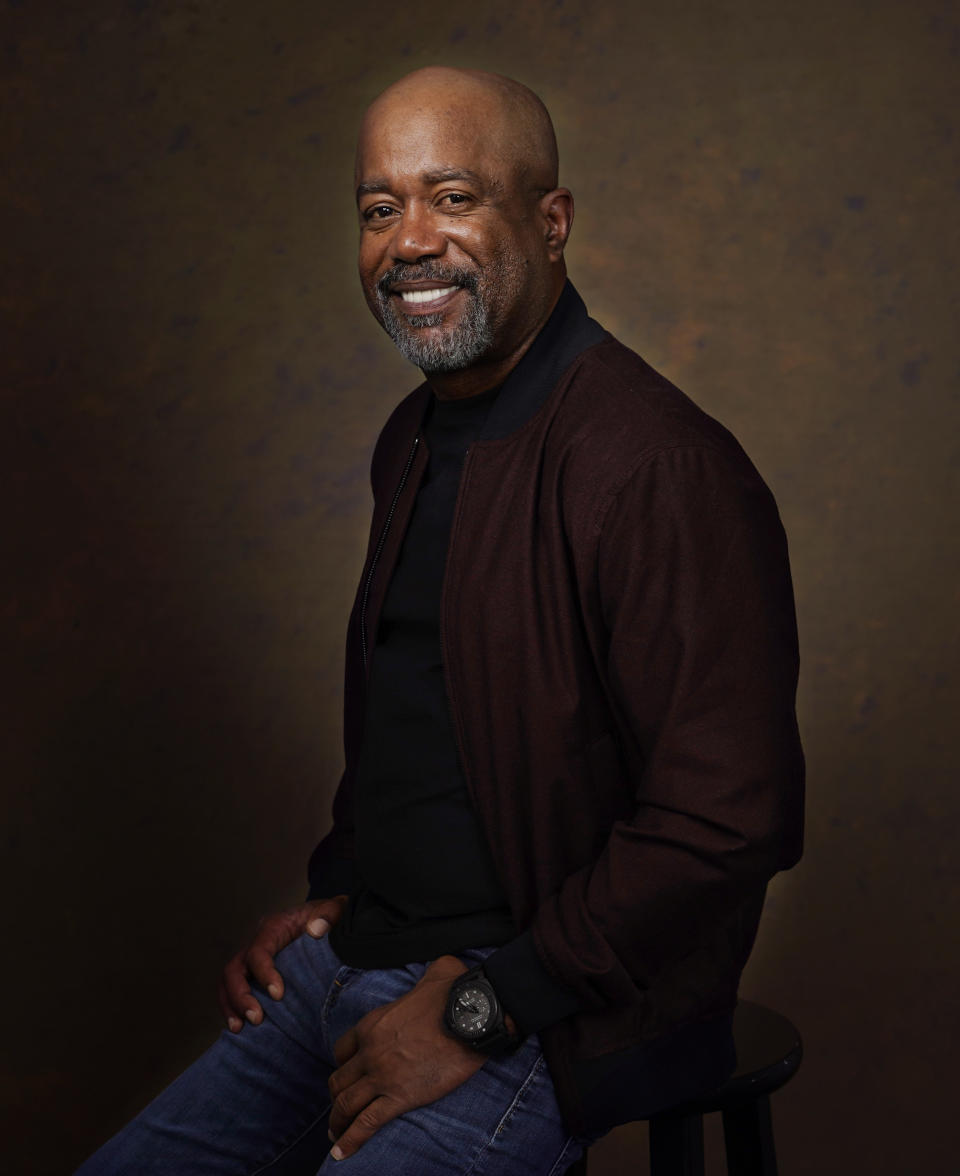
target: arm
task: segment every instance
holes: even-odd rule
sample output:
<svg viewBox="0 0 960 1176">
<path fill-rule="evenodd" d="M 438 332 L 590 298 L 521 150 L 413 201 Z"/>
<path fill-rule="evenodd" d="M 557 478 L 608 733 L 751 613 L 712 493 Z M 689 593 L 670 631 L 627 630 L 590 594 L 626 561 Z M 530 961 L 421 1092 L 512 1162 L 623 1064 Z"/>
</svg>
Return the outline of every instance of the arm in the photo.
<svg viewBox="0 0 960 1176">
<path fill-rule="evenodd" d="M 794 712 L 797 663 L 796 627 L 785 539 L 772 497 L 743 454 L 698 445 L 667 450 L 644 461 L 610 504 L 603 519 L 597 558 L 598 604 L 609 640 L 605 674 L 617 720 L 619 749 L 634 782 L 635 808 L 629 818 L 616 822 L 598 859 L 572 875 L 537 912 L 530 932 L 549 973 L 570 987 L 586 1007 L 631 1000 L 662 971 L 689 954 L 717 923 L 730 919 L 747 896 L 800 856 L 804 767 Z"/>
</svg>

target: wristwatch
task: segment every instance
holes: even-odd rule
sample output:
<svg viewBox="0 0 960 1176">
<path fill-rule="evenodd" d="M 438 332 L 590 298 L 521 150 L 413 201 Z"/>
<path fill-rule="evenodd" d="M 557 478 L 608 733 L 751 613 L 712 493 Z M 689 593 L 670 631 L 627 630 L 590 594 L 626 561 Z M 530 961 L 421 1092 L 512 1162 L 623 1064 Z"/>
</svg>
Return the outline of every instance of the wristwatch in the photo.
<svg viewBox="0 0 960 1176">
<path fill-rule="evenodd" d="M 451 986 L 444 1014 L 445 1025 L 452 1034 L 479 1052 L 492 1056 L 511 1052 L 521 1044 L 521 1039 L 507 1028 L 504 1019 L 504 1012 L 491 983 L 480 965 L 458 977 Z"/>
</svg>

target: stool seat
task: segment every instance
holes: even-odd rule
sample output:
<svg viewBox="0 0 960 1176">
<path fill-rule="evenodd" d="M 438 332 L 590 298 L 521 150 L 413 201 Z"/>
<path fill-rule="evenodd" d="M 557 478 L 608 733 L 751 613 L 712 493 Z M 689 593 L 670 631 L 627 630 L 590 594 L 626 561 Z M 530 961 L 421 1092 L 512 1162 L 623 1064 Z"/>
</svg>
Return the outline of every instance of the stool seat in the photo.
<svg viewBox="0 0 960 1176">
<path fill-rule="evenodd" d="M 650 1118 L 650 1176 L 704 1176 L 702 1115 L 709 1113 L 722 1113 L 728 1176 L 776 1176 L 777 1172 L 769 1097 L 792 1077 L 802 1061 L 802 1042 L 798 1031 L 787 1018 L 764 1006 L 748 1001 L 739 1001 L 733 1017 L 733 1031 L 738 1066 L 728 1080 L 710 1094 L 669 1109 Z M 588 1167 L 586 1153 L 567 1170 L 568 1176 L 585 1176 Z"/>
<path fill-rule="evenodd" d="M 738 1065 L 730 1078 L 713 1093 L 677 1108 L 670 1113 L 709 1113 L 754 1100 L 762 1095 L 775 1092 L 789 1080 L 799 1067 L 802 1057 L 802 1042 L 798 1031 L 786 1017 L 764 1006 L 748 1001 L 739 1001 L 734 1014 L 733 1031 Z"/>
</svg>

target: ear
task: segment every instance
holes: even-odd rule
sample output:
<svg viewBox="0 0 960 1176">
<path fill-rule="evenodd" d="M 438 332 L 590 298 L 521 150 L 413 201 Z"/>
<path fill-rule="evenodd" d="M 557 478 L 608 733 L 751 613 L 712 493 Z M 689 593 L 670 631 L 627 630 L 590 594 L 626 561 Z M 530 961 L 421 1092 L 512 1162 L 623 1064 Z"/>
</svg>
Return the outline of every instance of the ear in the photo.
<svg viewBox="0 0 960 1176">
<path fill-rule="evenodd" d="M 572 227 L 574 215 L 574 200 L 571 192 L 565 188 L 556 188 L 544 194 L 537 203 L 543 222 L 547 248 L 551 260 L 556 261 L 562 258 L 564 248 Z"/>
</svg>

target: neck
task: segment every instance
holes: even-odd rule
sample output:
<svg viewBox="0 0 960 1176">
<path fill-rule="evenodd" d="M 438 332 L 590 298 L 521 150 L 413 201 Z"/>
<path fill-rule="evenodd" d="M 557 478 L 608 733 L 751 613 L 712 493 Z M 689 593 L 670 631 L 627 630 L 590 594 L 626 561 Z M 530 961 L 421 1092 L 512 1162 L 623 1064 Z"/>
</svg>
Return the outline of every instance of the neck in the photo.
<svg viewBox="0 0 960 1176">
<path fill-rule="evenodd" d="M 520 361 L 539 331 L 539 326 L 509 356 L 497 361 L 478 363 L 467 369 L 451 372 L 423 373 L 431 389 L 439 400 L 465 399 L 480 394 L 501 384 Z"/>
</svg>

